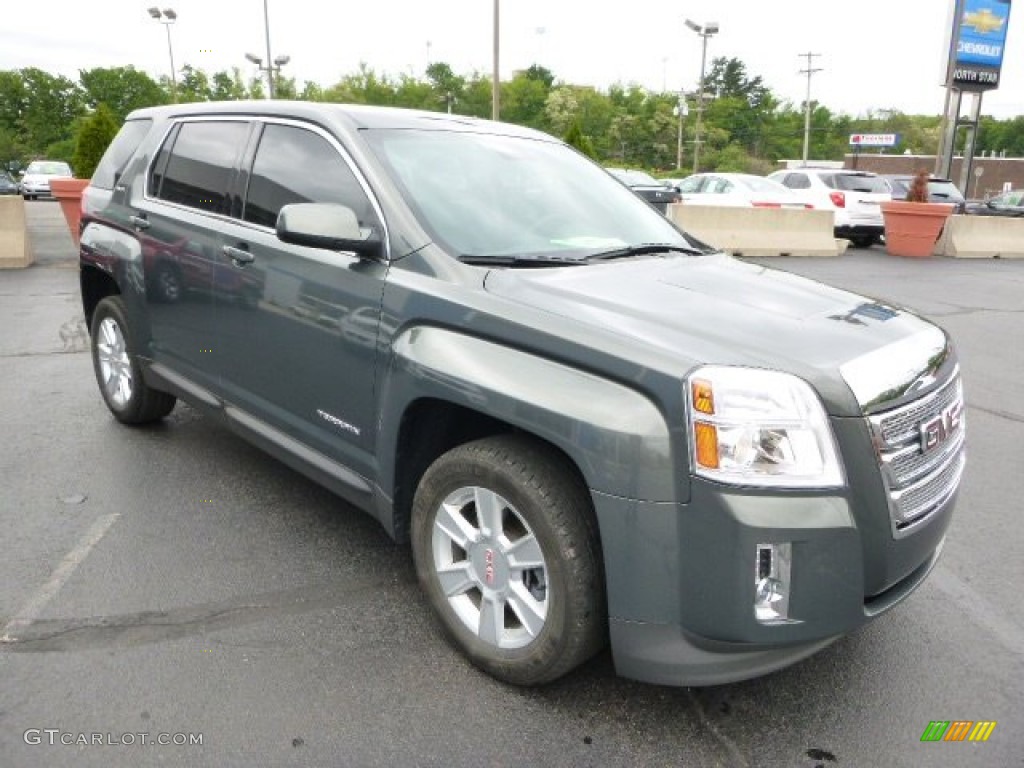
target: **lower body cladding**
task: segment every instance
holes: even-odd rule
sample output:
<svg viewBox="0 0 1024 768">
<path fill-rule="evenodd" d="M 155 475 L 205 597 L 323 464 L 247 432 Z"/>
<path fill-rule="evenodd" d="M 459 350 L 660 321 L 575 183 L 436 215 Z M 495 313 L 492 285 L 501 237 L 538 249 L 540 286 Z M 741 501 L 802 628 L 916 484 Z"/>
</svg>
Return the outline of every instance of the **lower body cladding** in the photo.
<svg viewBox="0 0 1024 768">
<path fill-rule="evenodd" d="M 760 676 L 806 658 L 898 603 L 922 583 L 938 559 L 955 500 L 951 497 L 914 536 L 896 542 L 903 571 L 878 594 L 865 595 L 866 567 L 878 567 L 877 558 L 865 557 L 863 536 L 845 495 L 773 494 L 727 488 L 696 479 L 689 504 L 643 502 L 593 493 L 605 559 L 611 645 L 617 673 L 627 678 L 668 685 L 716 685 Z M 888 526 L 888 509 L 881 509 L 879 525 Z"/>
</svg>

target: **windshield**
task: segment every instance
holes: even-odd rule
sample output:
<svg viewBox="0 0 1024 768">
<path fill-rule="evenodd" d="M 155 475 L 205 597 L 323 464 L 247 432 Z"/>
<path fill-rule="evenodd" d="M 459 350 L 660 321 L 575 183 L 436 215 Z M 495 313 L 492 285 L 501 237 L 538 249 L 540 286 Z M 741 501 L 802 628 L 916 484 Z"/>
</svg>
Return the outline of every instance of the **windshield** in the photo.
<svg viewBox="0 0 1024 768">
<path fill-rule="evenodd" d="M 561 143 L 526 138 L 464 132 L 399 130 L 372 130 L 363 134 L 403 191 L 405 198 L 433 238 L 447 246 L 457 256 L 513 257 L 519 260 L 537 259 L 581 260 L 612 249 L 653 243 L 693 247 L 669 221 L 594 164 Z"/>
<path fill-rule="evenodd" d="M 71 176 L 71 170 L 67 163 L 52 161 L 35 161 L 30 163 L 26 170 L 25 174 L 50 175 L 57 176 L 62 175 Z"/>
</svg>

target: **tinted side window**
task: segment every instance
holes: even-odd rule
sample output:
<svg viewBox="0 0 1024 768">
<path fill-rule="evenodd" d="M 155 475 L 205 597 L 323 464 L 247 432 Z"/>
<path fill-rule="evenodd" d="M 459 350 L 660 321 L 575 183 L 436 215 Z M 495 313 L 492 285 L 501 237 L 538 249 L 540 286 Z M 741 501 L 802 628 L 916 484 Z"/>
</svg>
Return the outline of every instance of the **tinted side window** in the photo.
<svg viewBox="0 0 1024 768">
<path fill-rule="evenodd" d="M 784 185 L 792 189 L 810 189 L 810 180 L 803 174 L 790 174 L 784 178 Z"/>
<path fill-rule="evenodd" d="M 681 193 L 696 193 L 704 180 L 704 177 L 692 177 L 685 179 L 677 186 Z"/>
<path fill-rule="evenodd" d="M 130 120 L 124 124 L 102 157 L 92 177 L 91 185 L 107 189 L 112 189 L 121 173 L 152 126 L 152 119 Z"/>
<path fill-rule="evenodd" d="M 160 199 L 216 213 L 228 213 L 228 186 L 233 170 L 234 159 L 247 138 L 248 124 L 243 122 L 189 122 L 182 124 L 170 153 L 159 189 L 152 190 Z"/>
<path fill-rule="evenodd" d="M 265 127 L 257 150 L 249 183 L 243 215 L 244 220 L 268 227 L 274 227 L 281 207 L 287 204 L 309 202 L 325 202 L 342 204 L 351 208 L 355 213 L 361 226 L 370 226 L 374 219 L 369 201 L 355 176 L 336 149 L 324 138 L 308 130 L 292 126 L 270 124 Z"/>
</svg>

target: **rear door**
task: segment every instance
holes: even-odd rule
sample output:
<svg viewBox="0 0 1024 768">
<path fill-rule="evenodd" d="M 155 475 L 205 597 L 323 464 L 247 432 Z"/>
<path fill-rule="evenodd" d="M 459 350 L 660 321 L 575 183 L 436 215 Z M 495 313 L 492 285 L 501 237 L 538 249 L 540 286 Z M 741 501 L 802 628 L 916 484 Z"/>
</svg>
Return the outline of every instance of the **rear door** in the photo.
<svg viewBox="0 0 1024 768">
<path fill-rule="evenodd" d="M 219 349 L 216 358 L 226 399 L 253 417 L 366 477 L 370 473 L 375 436 L 374 389 L 381 301 L 387 268 L 386 262 L 362 259 L 354 254 L 286 244 L 277 239 L 274 226 L 281 207 L 289 203 L 326 202 L 343 204 L 354 210 L 361 226 L 383 233 L 380 215 L 361 176 L 339 143 L 323 129 L 298 122 L 267 120 L 261 127 L 244 162 L 248 175 L 242 215 L 226 226 L 213 279 Z"/>
<path fill-rule="evenodd" d="M 144 195 L 132 190 L 131 214 L 141 247 L 141 279 L 151 325 L 151 355 L 155 363 L 168 367 L 206 389 L 217 390 L 214 356 L 218 347 L 213 311 L 213 268 L 220 245 L 220 231 L 230 219 L 237 165 L 253 125 L 248 119 L 209 118 L 182 121 L 171 126 L 149 170 Z"/>
</svg>

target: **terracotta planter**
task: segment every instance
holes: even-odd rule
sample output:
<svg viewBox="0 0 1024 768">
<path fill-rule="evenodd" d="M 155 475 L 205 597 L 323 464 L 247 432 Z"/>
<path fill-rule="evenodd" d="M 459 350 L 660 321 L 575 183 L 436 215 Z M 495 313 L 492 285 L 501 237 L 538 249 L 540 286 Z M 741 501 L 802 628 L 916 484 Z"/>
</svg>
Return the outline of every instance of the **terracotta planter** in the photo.
<svg viewBox="0 0 1024 768">
<path fill-rule="evenodd" d="M 886 250 L 890 255 L 908 257 L 927 257 L 931 256 L 947 219 L 953 213 L 954 205 L 939 203 L 916 203 L 901 201 L 892 201 L 880 203 L 884 221 Z"/>
<path fill-rule="evenodd" d="M 81 210 L 81 200 L 83 191 L 90 183 L 89 179 L 73 179 L 51 179 L 50 184 L 51 193 L 59 202 L 70 231 L 72 239 L 77 247 L 79 243 Z"/>
</svg>

